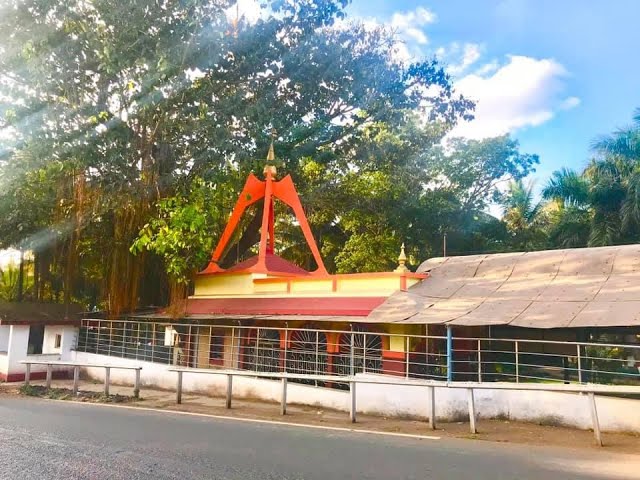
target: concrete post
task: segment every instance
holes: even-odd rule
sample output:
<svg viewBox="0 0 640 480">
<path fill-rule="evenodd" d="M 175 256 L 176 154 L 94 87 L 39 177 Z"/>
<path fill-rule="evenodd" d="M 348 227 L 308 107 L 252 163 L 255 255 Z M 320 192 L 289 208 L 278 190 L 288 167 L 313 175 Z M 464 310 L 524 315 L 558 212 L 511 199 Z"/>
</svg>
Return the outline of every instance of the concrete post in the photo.
<svg viewBox="0 0 640 480">
<path fill-rule="evenodd" d="M 432 387 L 428 387 L 429 391 L 430 400 L 429 404 L 429 408 L 430 412 L 429 411 L 430 426 L 432 430 L 436 430 L 436 417 L 435 394 L 435 386 L 430 386 Z"/>
<path fill-rule="evenodd" d="M 281 380 L 282 385 L 281 398 L 281 415 L 286 415 L 287 401 L 287 378 L 283 377 Z"/>
<path fill-rule="evenodd" d="M 176 396 L 176 403 L 181 405 L 182 401 L 182 380 L 183 372 L 178 370 L 177 375 Z"/>
<path fill-rule="evenodd" d="M 49 389 L 50 389 L 51 385 L 52 375 L 52 367 L 49 363 L 47 366 L 46 375 L 46 388 Z"/>
<path fill-rule="evenodd" d="M 135 370 L 135 375 L 134 394 L 134 398 L 139 398 L 140 386 L 140 374 L 141 370 L 139 368 Z"/>
<path fill-rule="evenodd" d="M 31 364 L 27 363 L 26 366 L 26 370 L 25 374 L 24 385 L 27 386 L 29 385 L 30 377 Z"/>
<path fill-rule="evenodd" d="M 74 366 L 73 383 L 73 395 L 77 395 L 78 391 L 79 377 L 79 371 L 80 367 L 78 366 Z"/>
<path fill-rule="evenodd" d="M 352 381 L 350 384 L 350 419 L 352 423 L 356 423 L 356 382 Z"/>
<path fill-rule="evenodd" d="M 588 396 L 590 402 L 591 414 L 592 418 L 594 435 L 597 446 L 603 446 L 600 429 L 595 398 L 595 394 L 589 391 Z"/>
<path fill-rule="evenodd" d="M 104 395 L 107 396 L 109 395 L 110 375 L 110 367 L 105 367 L 104 389 Z"/>
<path fill-rule="evenodd" d="M 232 398 L 232 388 L 233 376 L 229 374 L 227 376 L 226 403 L 226 408 L 229 409 L 231 408 Z"/>
<path fill-rule="evenodd" d="M 467 389 L 468 395 L 468 404 L 470 424 L 470 431 L 473 435 L 477 433 L 474 399 L 473 388 Z"/>
</svg>

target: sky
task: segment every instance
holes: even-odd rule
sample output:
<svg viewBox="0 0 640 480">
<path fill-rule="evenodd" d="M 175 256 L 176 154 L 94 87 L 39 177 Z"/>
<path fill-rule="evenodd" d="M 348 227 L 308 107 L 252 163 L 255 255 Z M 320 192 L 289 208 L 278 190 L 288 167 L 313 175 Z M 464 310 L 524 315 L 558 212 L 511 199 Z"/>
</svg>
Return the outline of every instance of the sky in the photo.
<svg viewBox="0 0 640 480">
<path fill-rule="evenodd" d="M 353 0 L 349 8 L 350 18 L 394 26 L 403 43 L 402 54 L 412 59 L 437 57 L 446 64 L 457 90 L 477 102 L 475 120 L 458 126 L 452 134 L 478 139 L 509 133 L 520 141 L 522 152 L 539 154 L 541 163 L 532 177 L 540 189 L 552 172 L 565 166 L 581 170 L 590 159 L 590 146 L 594 138 L 629 124 L 635 108 L 640 107 L 640 64 L 637 53 L 640 42 L 640 1 L 636 0 L 368 0 Z"/>
</svg>

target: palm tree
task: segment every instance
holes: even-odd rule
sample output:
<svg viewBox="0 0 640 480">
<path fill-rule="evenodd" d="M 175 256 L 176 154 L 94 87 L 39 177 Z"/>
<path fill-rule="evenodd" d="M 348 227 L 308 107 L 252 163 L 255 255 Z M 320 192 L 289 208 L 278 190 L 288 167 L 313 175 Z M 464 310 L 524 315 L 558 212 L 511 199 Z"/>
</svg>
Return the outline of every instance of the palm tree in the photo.
<svg viewBox="0 0 640 480">
<path fill-rule="evenodd" d="M 550 208 L 550 221 L 549 236 L 552 244 L 566 248 L 585 247 L 588 243 L 591 230 L 591 217 L 590 208 L 591 204 L 590 191 L 590 185 L 588 179 L 583 175 L 578 174 L 575 170 L 564 168 L 559 171 L 555 171 L 542 192 L 543 199 L 553 202 L 554 208 Z"/>
<path fill-rule="evenodd" d="M 619 157 L 629 160 L 640 161 L 640 107 L 634 112 L 632 125 L 619 129 L 612 134 L 599 137 L 592 143 L 592 150 L 604 157 Z"/>
<path fill-rule="evenodd" d="M 544 247 L 546 243 L 546 235 L 544 231 L 543 202 L 535 202 L 534 187 L 533 183 L 525 185 L 521 179 L 510 183 L 503 202 L 504 214 L 503 219 L 506 224 L 512 240 L 512 246 L 516 249 L 521 251 L 534 250 Z"/>
</svg>

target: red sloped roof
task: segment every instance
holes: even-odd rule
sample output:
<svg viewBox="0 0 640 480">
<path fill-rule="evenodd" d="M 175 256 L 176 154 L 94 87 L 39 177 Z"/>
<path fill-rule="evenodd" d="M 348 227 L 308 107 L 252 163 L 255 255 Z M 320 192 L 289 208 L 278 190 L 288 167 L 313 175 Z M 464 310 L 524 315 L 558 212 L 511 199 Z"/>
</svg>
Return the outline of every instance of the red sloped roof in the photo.
<svg viewBox="0 0 640 480">
<path fill-rule="evenodd" d="M 265 258 L 266 272 L 257 272 L 260 273 L 282 273 L 300 275 L 310 275 L 309 272 L 294 264 L 274 254 L 267 254 Z M 256 255 L 227 269 L 226 272 L 235 272 L 247 270 L 248 271 L 257 265 L 259 257 Z"/>
</svg>

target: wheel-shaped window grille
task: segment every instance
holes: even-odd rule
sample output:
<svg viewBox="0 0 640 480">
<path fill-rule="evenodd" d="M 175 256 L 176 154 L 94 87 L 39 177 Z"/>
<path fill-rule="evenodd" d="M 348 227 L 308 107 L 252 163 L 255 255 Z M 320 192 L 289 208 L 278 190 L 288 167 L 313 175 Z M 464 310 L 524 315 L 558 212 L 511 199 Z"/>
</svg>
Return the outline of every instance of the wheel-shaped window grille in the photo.
<svg viewBox="0 0 640 480">
<path fill-rule="evenodd" d="M 382 338 L 379 334 L 366 331 L 365 327 L 357 326 L 352 333 L 341 333 L 339 340 L 339 351 L 338 358 L 334 359 L 335 368 L 335 372 L 340 375 L 348 375 L 358 373 L 378 373 L 382 371 Z M 352 347 L 352 336 L 353 338 L 353 350 Z"/>
<path fill-rule="evenodd" d="M 325 374 L 327 371 L 327 339 L 325 333 L 315 330 L 294 330 L 289 332 L 290 338 L 290 346 L 287 353 L 287 372 L 303 374 Z M 317 383 L 313 381 L 301 381 L 301 383 Z"/>
</svg>

